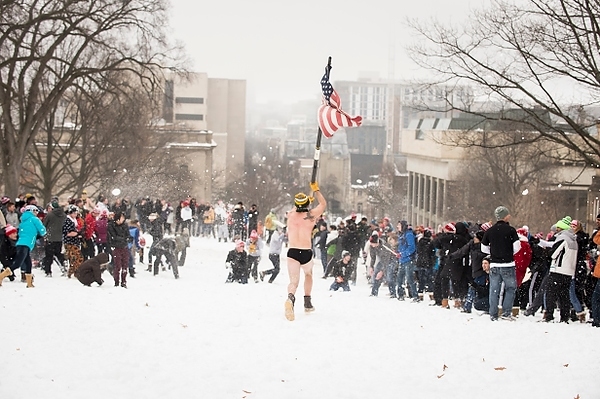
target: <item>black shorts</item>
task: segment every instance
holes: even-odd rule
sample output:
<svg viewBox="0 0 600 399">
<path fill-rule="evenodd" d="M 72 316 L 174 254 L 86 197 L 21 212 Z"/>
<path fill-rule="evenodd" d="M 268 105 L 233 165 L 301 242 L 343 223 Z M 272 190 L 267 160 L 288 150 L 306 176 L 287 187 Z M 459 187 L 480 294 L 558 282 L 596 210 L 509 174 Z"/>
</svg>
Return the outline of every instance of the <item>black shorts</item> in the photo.
<svg viewBox="0 0 600 399">
<path fill-rule="evenodd" d="M 287 253 L 287 257 L 291 258 L 297 261 L 302 265 L 307 264 L 313 257 L 313 251 L 310 249 L 305 249 L 289 248 Z"/>
</svg>

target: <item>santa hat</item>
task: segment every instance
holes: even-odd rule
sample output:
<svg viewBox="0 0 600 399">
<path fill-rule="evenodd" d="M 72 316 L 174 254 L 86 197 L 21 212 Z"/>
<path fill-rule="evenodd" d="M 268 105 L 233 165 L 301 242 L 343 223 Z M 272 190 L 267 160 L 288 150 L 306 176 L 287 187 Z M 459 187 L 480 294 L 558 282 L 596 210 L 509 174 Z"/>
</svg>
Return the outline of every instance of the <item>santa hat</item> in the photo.
<svg viewBox="0 0 600 399">
<path fill-rule="evenodd" d="M 5 227 L 5 235 L 7 236 L 17 232 L 18 231 L 16 227 L 10 224 L 7 224 Z"/>
<path fill-rule="evenodd" d="M 456 232 L 456 228 L 454 224 L 453 223 L 449 223 L 444 226 L 444 231 L 451 233 L 455 233 Z"/>
<path fill-rule="evenodd" d="M 520 228 L 516 230 L 517 234 L 521 236 L 527 237 L 528 233 L 528 231 L 523 228 Z"/>
</svg>

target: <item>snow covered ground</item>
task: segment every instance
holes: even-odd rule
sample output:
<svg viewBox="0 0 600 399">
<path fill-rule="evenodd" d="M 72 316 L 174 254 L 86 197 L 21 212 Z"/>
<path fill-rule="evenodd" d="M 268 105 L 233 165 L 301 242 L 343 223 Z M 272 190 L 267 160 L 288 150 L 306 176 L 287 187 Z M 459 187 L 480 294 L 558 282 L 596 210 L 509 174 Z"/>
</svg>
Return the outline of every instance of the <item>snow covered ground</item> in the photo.
<svg viewBox="0 0 600 399">
<path fill-rule="evenodd" d="M 600 397 L 600 380 L 598 376 L 600 330 L 584 324 L 539 324 L 540 316 L 510 321 L 491 322 L 488 317 L 428 306 L 428 302 L 414 303 L 389 299 L 383 286 L 377 298 L 369 297 L 369 286 L 362 278 L 350 293 L 327 291 L 331 281 L 316 277 L 312 301 L 317 311 L 307 314 L 297 308 L 295 322 L 285 320 L 283 309 L 288 279 L 283 259 L 282 272 L 274 283 L 225 284 L 224 259 L 233 245 L 206 238 L 193 238 L 186 265 L 180 269 L 181 278 L 176 281 L 168 270 L 154 277 L 139 264 L 137 278 L 128 280 L 128 289 L 113 286 L 111 277 L 105 272 L 103 287 L 83 287 L 77 280 L 58 277 L 47 279 L 36 269 L 35 289 L 26 289 L 24 283 L 5 281 L 0 290 L 0 328 L 3 338 L 0 347 L 0 398 L 246 398 L 250 399 L 337 398 L 500 398 L 591 399 Z M 266 253 L 261 260 L 262 270 L 271 267 Z M 320 262 L 316 261 L 316 276 L 321 276 Z M 303 293 L 297 292 L 300 308 Z"/>
</svg>

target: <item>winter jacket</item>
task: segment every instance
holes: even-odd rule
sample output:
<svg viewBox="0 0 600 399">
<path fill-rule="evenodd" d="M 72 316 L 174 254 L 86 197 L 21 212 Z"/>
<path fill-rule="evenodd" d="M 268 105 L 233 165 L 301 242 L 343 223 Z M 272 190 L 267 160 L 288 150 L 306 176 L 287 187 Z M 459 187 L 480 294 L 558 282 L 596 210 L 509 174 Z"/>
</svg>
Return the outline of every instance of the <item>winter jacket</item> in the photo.
<svg viewBox="0 0 600 399">
<path fill-rule="evenodd" d="M 515 229 L 506 222 L 500 220 L 485 232 L 482 241 L 482 251 L 490 254 L 491 260 L 491 266 L 501 267 L 502 266 L 514 266 L 514 255 L 520 248 L 520 241 Z"/>
<path fill-rule="evenodd" d="M 333 259 L 332 273 L 335 278 L 341 277 L 344 282 L 350 281 L 353 269 L 351 260 L 347 265 L 340 259 Z"/>
<path fill-rule="evenodd" d="M 247 261 L 247 253 L 244 251 L 239 252 L 234 249 L 229 252 L 226 259 L 226 263 L 231 267 L 232 271 L 231 276 L 232 280 L 238 280 L 243 278 L 248 270 Z"/>
<path fill-rule="evenodd" d="M 59 207 L 60 208 L 53 209 L 45 218 L 43 224 L 47 231 L 47 236 L 46 238 L 48 242 L 63 242 L 63 230 L 64 222 L 67 216 L 63 209 Z"/>
<path fill-rule="evenodd" d="M 550 271 L 552 273 L 556 273 L 570 276 L 574 276 L 577 262 L 577 252 L 578 248 L 575 234 L 570 230 L 562 230 L 555 234 L 556 239 L 552 249 Z"/>
<path fill-rule="evenodd" d="M 399 260 L 400 264 L 408 263 L 416 258 L 416 241 L 414 233 L 412 229 L 409 228 L 399 234 L 398 239 L 398 247 L 397 251 L 400 255 Z"/>
<path fill-rule="evenodd" d="M 117 224 L 114 220 L 110 220 L 108 227 L 108 239 L 109 245 L 113 248 L 127 248 L 129 242 L 131 238 L 127 224 L 124 222 L 121 224 Z"/>
<path fill-rule="evenodd" d="M 532 256 L 532 251 L 527 238 L 523 236 L 519 236 L 521 247 L 519 251 L 514 255 L 515 264 L 516 268 L 516 276 L 517 286 L 521 285 L 526 273 L 526 271 L 529 266 L 531 262 Z"/>
<path fill-rule="evenodd" d="M 458 259 L 468 257 L 470 262 L 472 277 L 474 279 L 487 274 L 483 269 L 482 264 L 483 259 L 486 257 L 486 254 L 481 251 L 481 243 L 475 243 L 472 238 L 468 243 L 455 252 L 450 255 L 450 258 L 454 259 Z"/>
<path fill-rule="evenodd" d="M 108 219 L 105 217 L 100 217 L 100 218 L 96 220 L 95 229 L 96 239 L 96 243 L 99 244 L 103 244 L 107 243 L 108 239 Z"/>
<path fill-rule="evenodd" d="M 16 246 L 27 246 L 30 250 L 34 250 L 36 239 L 39 237 L 44 237 L 46 234 L 46 230 L 39 218 L 33 213 L 29 211 L 22 213 L 21 219 Z"/>
<path fill-rule="evenodd" d="M 248 239 L 246 242 L 246 246 L 248 254 L 248 256 L 256 257 L 260 257 L 264 246 L 264 244 L 261 238 L 259 237 L 255 243 L 252 239 Z"/>
<path fill-rule="evenodd" d="M 88 213 L 85 218 L 84 239 L 89 240 L 91 240 L 95 232 L 96 218 L 92 213 Z"/>
<path fill-rule="evenodd" d="M 69 233 L 74 232 L 79 232 L 78 226 L 71 218 L 67 217 L 64 222 L 63 227 L 63 240 L 64 244 L 74 245 L 79 246 L 81 245 L 81 236 L 68 236 Z"/>
<path fill-rule="evenodd" d="M 284 243 L 286 240 L 286 235 L 281 233 L 277 231 L 274 231 L 273 236 L 272 234 L 269 250 L 269 254 L 280 254 Z"/>
<path fill-rule="evenodd" d="M 132 240 L 128 243 L 128 247 L 130 250 L 133 246 L 138 251 L 141 247 L 139 243 L 140 233 L 140 231 L 138 227 L 134 225 L 130 225 L 129 228 L 129 233 L 132 238 Z"/>
<path fill-rule="evenodd" d="M 109 262 L 109 258 L 108 254 L 104 253 L 97 254 L 98 255 L 83 262 L 76 271 L 75 275 L 82 284 L 89 286 L 94 282 L 98 283 L 98 285 L 102 285 L 103 281 L 101 277 L 102 271 L 101 264 L 106 264 Z"/>
<path fill-rule="evenodd" d="M 432 241 L 431 237 L 423 237 L 417 241 L 417 267 L 425 269 L 432 269 L 435 262 L 435 249 L 433 248 Z"/>
<path fill-rule="evenodd" d="M 10 240 L 8 236 L 2 234 L 0 237 L 0 262 L 3 268 L 10 267 L 16 255 L 16 241 Z"/>
</svg>

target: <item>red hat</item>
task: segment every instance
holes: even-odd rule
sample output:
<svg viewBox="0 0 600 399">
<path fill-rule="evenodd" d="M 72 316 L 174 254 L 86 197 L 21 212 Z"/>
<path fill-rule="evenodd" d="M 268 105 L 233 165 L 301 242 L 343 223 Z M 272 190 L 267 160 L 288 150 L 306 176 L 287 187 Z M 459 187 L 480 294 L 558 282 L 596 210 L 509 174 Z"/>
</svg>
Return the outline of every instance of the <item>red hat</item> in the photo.
<svg viewBox="0 0 600 399">
<path fill-rule="evenodd" d="M 456 232 L 456 228 L 454 224 L 453 223 L 449 223 L 444 226 L 444 231 L 452 233 L 454 233 Z"/>
<path fill-rule="evenodd" d="M 5 235 L 7 236 L 11 234 L 15 233 L 19 230 L 17 228 L 10 224 L 7 224 L 5 227 Z"/>
<path fill-rule="evenodd" d="M 528 233 L 526 229 L 520 228 L 516 230 L 517 234 L 522 236 L 527 237 Z"/>
</svg>

